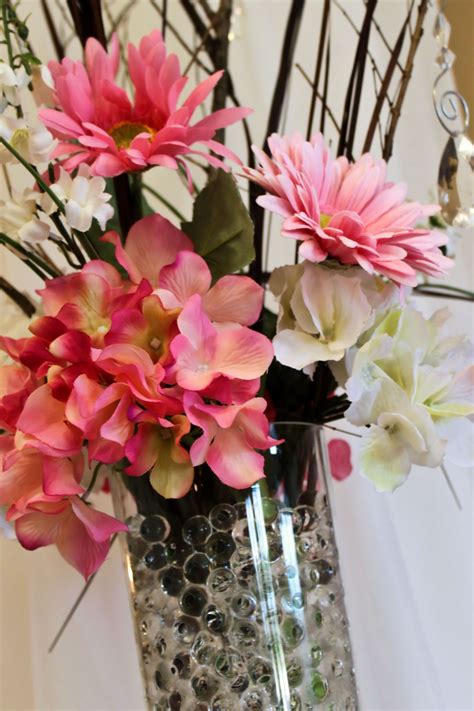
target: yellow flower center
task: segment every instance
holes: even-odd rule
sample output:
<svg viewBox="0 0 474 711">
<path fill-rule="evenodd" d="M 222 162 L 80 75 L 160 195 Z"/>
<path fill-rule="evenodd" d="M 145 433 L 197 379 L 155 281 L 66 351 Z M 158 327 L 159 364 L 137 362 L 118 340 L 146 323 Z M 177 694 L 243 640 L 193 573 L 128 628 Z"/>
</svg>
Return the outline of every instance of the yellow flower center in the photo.
<svg viewBox="0 0 474 711">
<path fill-rule="evenodd" d="M 113 138 L 116 144 L 119 149 L 124 149 L 128 148 L 136 136 L 142 133 L 150 133 L 150 140 L 152 140 L 156 134 L 156 131 L 144 123 L 123 121 L 116 124 L 108 130 L 109 135 Z"/>
<path fill-rule="evenodd" d="M 332 216 L 324 213 L 320 213 L 320 224 L 323 229 L 327 226 L 330 221 Z"/>
<path fill-rule="evenodd" d="M 10 139 L 11 144 L 21 155 L 26 154 L 28 150 L 29 132 L 28 128 L 20 128 L 15 130 Z"/>
</svg>

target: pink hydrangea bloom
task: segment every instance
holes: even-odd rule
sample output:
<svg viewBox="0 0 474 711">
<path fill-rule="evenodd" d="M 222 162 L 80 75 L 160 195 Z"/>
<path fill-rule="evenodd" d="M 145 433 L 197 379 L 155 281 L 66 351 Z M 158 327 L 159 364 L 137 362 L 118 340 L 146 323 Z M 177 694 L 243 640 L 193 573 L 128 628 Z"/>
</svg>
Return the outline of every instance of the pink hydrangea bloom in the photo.
<svg viewBox="0 0 474 711">
<path fill-rule="evenodd" d="M 115 533 L 127 530 L 127 525 L 104 513 L 94 510 L 77 496 L 73 496 L 56 503 L 41 502 L 31 505 L 26 513 L 17 518 L 15 525 L 16 534 L 20 543 L 28 550 L 33 550 L 39 547 L 54 544 L 64 559 L 82 573 L 86 580 L 100 567 L 108 554 L 110 537 Z"/>
<path fill-rule="evenodd" d="M 182 75 L 176 54 L 167 54 L 160 31 L 156 30 L 141 40 L 139 46 L 128 45 L 128 69 L 134 88 L 133 103 L 125 91 L 115 83 L 119 64 L 119 47 L 117 37 L 113 37 L 109 54 L 91 37 L 87 42 L 85 52 L 85 64 L 66 58 L 60 63 L 54 61 L 49 63 L 55 86 L 55 96 L 59 109 L 44 109 L 39 113 L 43 122 L 59 141 L 53 156 L 65 158 L 64 167 L 69 172 L 82 163 L 90 163 L 92 175 L 116 176 L 124 172 L 141 171 L 151 166 L 161 166 L 177 170 L 180 164 L 187 169 L 184 159 L 190 155 L 202 157 L 213 166 L 226 169 L 225 164 L 216 156 L 202 150 L 206 148 L 218 155 L 240 162 L 230 150 L 213 139 L 216 131 L 246 117 L 251 111 L 245 108 L 225 108 L 192 123 L 196 110 L 212 91 L 224 72 L 215 72 L 197 86 L 179 107 L 178 102 L 188 78 Z"/>
<path fill-rule="evenodd" d="M 261 206 L 284 217 L 282 234 L 302 242 L 300 249 L 301 256 L 313 262 L 320 262 L 333 257 L 343 264 L 357 264 L 370 273 L 380 273 L 400 284 L 416 286 L 416 271 L 435 276 L 443 275 L 451 265 L 451 260 L 445 257 L 439 248 L 446 240 L 440 232 L 414 228 L 416 224 L 439 210 L 438 206 L 406 201 L 407 186 L 386 181 L 387 164 L 366 154 L 351 164 L 345 157 L 332 159 L 320 133 L 307 142 L 300 134 L 281 137 L 273 133 L 268 142 L 272 157 L 254 147 L 260 166 L 256 169 L 245 168 L 245 173 L 249 179 L 259 184 L 267 194 L 256 199 Z"/>
</svg>

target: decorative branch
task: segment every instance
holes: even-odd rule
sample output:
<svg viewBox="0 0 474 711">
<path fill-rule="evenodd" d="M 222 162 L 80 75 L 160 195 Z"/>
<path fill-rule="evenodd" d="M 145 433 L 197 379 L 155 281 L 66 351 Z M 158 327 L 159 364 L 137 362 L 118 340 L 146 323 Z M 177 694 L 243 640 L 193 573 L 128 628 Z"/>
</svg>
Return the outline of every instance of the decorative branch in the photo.
<svg viewBox="0 0 474 711">
<path fill-rule="evenodd" d="M 391 111 L 390 121 L 385 136 L 383 153 L 383 157 L 387 162 L 392 154 L 395 131 L 400 117 L 403 103 L 409 83 L 411 78 L 415 56 L 421 39 L 423 34 L 423 24 L 428 8 L 429 0 L 421 0 L 418 8 L 416 24 L 413 33 L 405 66 L 403 73 L 397 98 Z"/>
<path fill-rule="evenodd" d="M 318 91 L 317 97 L 322 103 L 326 105 L 326 111 L 334 126 L 338 133 L 340 132 L 340 127 L 338 124 L 334 114 L 327 104 L 325 104 L 325 100 L 324 93 L 322 96 Z M 313 84 L 310 78 L 303 68 L 299 63 L 296 63 L 295 66 L 300 72 L 303 77 L 308 83 L 312 88 Z"/>
<path fill-rule="evenodd" d="M 378 92 L 376 101 L 369 126 L 363 148 L 363 153 L 368 152 L 370 149 L 377 126 L 380 120 L 380 116 L 393 76 L 395 69 L 398 64 L 398 59 L 402 50 L 408 25 L 408 16 L 407 16 L 398 37 L 380 88 Z"/>
<path fill-rule="evenodd" d="M 324 49 L 327 40 L 329 42 L 328 33 L 331 0 L 324 0 L 323 9 L 316 64 L 315 67 L 314 79 L 312 83 L 312 91 L 306 138 L 310 141 L 315 110 L 316 100 L 318 93 L 320 77 L 322 68 Z"/>
<path fill-rule="evenodd" d="M 343 119 L 341 123 L 341 131 L 337 154 L 339 155 L 347 155 L 348 158 L 352 158 L 352 151 L 359 108 L 367 56 L 368 46 L 373 15 L 377 4 L 377 0 L 367 0 L 366 7 L 366 11 L 360 33 L 353 65 L 347 89 L 344 106 Z"/>
<path fill-rule="evenodd" d="M 306 0 L 293 0 L 288 17 L 280 60 L 280 64 L 274 89 L 272 102 L 270 110 L 263 148 L 268 154 L 268 137 L 274 132 L 278 130 L 282 112 L 297 41 Z M 264 216 L 264 210 L 256 202 L 257 197 L 264 193 L 258 184 L 252 182 L 249 193 L 250 205 L 250 214 L 254 223 L 254 233 L 255 259 L 250 268 L 250 274 L 258 283 L 262 283 L 263 236 Z"/>
<path fill-rule="evenodd" d="M 27 317 L 31 318 L 36 311 L 36 308 L 30 299 L 24 294 L 19 291 L 4 278 L 0 276 L 0 290 L 4 292 L 23 312 Z"/>
<path fill-rule="evenodd" d="M 60 39 L 52 16 L 48 5 L 47 0 L 41 0 L 41 6 L 45 19 L 57 57 L 61 61 L 65 57 L 65 53 L 63 45 Z"/>
</svg>

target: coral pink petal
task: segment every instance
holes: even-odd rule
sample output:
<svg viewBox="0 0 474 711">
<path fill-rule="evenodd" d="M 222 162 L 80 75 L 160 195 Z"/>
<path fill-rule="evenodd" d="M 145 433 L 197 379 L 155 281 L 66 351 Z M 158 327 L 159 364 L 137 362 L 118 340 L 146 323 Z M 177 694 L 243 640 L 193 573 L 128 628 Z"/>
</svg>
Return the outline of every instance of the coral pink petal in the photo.
<svg viewBox="0 0 474 711">
<path fill-rule="evenodd" d="M 218 280 L 203 299 L 203 307 L 210 319 L 217 322 L 233 322 L 248 326 L 254 323 L 258 320 L 262 308 L 264 292 L 263 288 L 250 278 L 245 276 L 227 275 Z"/>
<path fill-rule="evenodd" d="M 328 452 L 329 456 L 331 473 L 335 480 L 342 481 L 348 477 L 352 472 L 351 449 L 349 444 L 345 440 L 339 439 L 331 439 L 328 444 Z"/>
</svg>

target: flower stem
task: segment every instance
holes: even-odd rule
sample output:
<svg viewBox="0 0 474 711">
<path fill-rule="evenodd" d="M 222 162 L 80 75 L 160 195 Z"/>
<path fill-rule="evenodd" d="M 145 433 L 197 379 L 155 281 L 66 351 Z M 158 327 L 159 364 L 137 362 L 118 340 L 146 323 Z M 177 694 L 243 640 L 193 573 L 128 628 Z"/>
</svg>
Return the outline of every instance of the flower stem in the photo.
<svg viewBox="0 0 474 711">
<path fill-rule="evenodd" d="M 429 283 L 419 285 L 414 289 L 420 293 L 424 293 L 425 290 L 436 289 L 452 292 L 458 293 L 463 295 L 469 297 L 470 300 L 474 300 L 474 292 L 469 290 L 447 284 L 428 282 Z"/>
<path fill-rule="evenodd" d="M 89 496 L 92 492 L 96 482 L 99 471 L 102 466 L 102 462 L 99 462 L 95 467 L 91 480 L 85 493 L 81 497 L 83 501 L 87 501 L 87 500 Z"/>
<path fill-rule="evenodd" d="M 57 196 L 44 181 L 34 167 L 28 163 L 14 147 L 2 137 L 0 137 L 0 142 L 25 168 L 34 178 L 39 187 L 49 196 L 58 207 L 59 211 L 64 214 L 65 210 L 64 205 Z"/>
<path fill-rule="evenodd" d="M 53 278 L 59 276 L 59 273 L 34 253 L 29 251 L 7 235 L 1 232 L 0 233 L 0 244 L 2 243 L 10 247 L 24 257 L 28 266 L 43 279 L 47 279 L 48 275 Z M 31 265 L 34 264 L 36 268 Z"/>
</svg>

